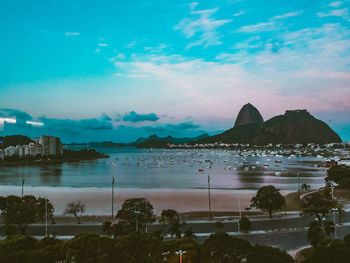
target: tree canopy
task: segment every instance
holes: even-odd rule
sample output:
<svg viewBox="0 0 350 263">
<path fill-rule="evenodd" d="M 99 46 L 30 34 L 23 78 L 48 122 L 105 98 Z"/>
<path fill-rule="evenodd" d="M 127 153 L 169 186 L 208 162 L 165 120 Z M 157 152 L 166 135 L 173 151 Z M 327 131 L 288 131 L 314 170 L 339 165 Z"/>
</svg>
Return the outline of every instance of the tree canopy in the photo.
<svg viewBox="0 0 350 263">
<path fill-rule="evenodd" d="M 285 204 L 286 202 L 284 197 L 279 191 L 279 189 L 277 189 L 272 185 L 267 185 L 269 186 L 264 186 L 259 189 L 255 197 L 252 198 L 250 206 L 258 208 L 269 213 L 270 218 L 272 218 L 272 212 L 276 210 L 281 210 Z"/>
<path fill-rule="evenodd" d="M 26 195 L 22 197 L 11 195 L 6 197 L 0 197 L 0 206 L 1 214 L 4 218 L 5 224 L 10 225 L 17 225 L 18 229 L 21 233 L 25 233 L 27 228 L 29 224 L 37 222 L 44 221 L 46 212 L 46 201 L 47 203 L 47 209 L 48 217 L 53 218 L 54 208 L 50 201 L 46 199 L 41 197 L 37 198 L 31 195 Z"/>
<path fill-rule="evenodd" d="M 136 222 L 138 222 L 138 225 L 139 229 L 143 229 L 144 224 L 147 223 L 154 222 L 155 220 L 155 215 L 153 211 L 153 206 L 147 199 L 143 198 L 131 198 L 133 199 L 128 199 L 124 201 L 122 207 L 118 212 L 116 218 L 125 220 L 131 224 L 132 226 L 136 226 Z"/>
<path fill-rule="evenodd" d="M 350 167 L 346 166 L 334 166 L 329 169 L 328 168 L 327 174 L 326 181 L 337 183 L 340 188 L 349 189 L 350 189 Z"/>
<path fill-rule="evenodd" d="M 305 215 L 314 215 L 319 220 L 317 221 L 321 221 L 324 216 L 329 213 L 330 213 L 331 209 L 336 207 L 337 203 L 333 200 L 332 201 L 331 191 L 329 187 L 326 187 L 323 191 L 319 191 L 311 194 L 306 195 L 302 200 L 301 209 Z"/>
</svg>

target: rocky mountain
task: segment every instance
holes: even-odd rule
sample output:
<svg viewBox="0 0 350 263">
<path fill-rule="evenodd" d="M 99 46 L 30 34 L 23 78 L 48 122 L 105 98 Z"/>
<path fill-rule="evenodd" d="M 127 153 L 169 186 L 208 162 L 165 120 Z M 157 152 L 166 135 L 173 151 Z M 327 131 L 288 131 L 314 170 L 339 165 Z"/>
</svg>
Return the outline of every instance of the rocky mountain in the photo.
<svg viewBox="0 0 350 263">
<path fill-rule="evenodd" d="M 239 112 L 239 113 L 235 122 L 234 127 L 237 127 L 250 124 L 262 124 L 264 121 L 262 116 L 258 110 L 252 104 L 248 103 L 243 106 Z"/>
<path fill-rule="evenodd" d="M 274 117 L 264 123 L 259 129 L 251 141 L 252 144 L 260 145 L 264 145 L 268 143 L 273 143 L 292 144 L 299 143 L 303 144 L 312 143 L 322 144 L 331 143 L 340 143 L 341 139 L 338 134 L 331 129 L 325 122 L 317 119 L 306 110 L 285 111 L 285 114 Z"/>
<path fill-rule="evenodd" d="M 241 110 L 237 119 L 235 126 L 221 134 L 209 137 L 201 140 L 196 143 L 212 143 L 216 142 L 231 143 L 248 143 L 252 145 L 266 145 L 270 143 L 277 144 L 299 144 L 315 143 L 319 144 L 334 143 L 338 143 L 342 141 L 338 134 L 331 129 L 326 123 L 313 117 L 307 110 L 292 110 L 286 111 L 284 115 L 280 115 L 272 118 L 262 123 L 261 122 L 262 117 L 256 108 L 252 105 L 246 104 Z M 247 112 L 255 112 L 252 114 Z"/>
</svg>

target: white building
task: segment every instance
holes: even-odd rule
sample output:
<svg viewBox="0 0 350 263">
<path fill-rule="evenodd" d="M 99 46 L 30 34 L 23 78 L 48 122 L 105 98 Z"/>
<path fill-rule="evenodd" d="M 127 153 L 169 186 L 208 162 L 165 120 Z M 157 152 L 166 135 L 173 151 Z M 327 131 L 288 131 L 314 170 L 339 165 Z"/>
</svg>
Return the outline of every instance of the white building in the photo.
<svg viewBox="0 0 350 263">
<path fill-rule="evenodd" d="M 17 155 L 21 158 L 23 158 L 25 155 L 25 145 L 17 145 L 16 147 L 17 151 Z"/>
<path fill-rule="evenodd" d="M 63 154 L 63 146 L 60 140 L 60 138 L 49 136 L 42 136 L 36 141 L 41 145 L 42 149 L 42 155 L 45 156 L 62 156 Z"/>
<path fill-rule="evenodd" d="M 28 155 L 34 157 L 38 156 L 38 155 L 42 156 L 42 146 L 39 144 L 35 142 L 33 142 L 28 145 L 26 145 L 26 151 L 25 149 L 26 155 L 27 157 Z"/>
<path fill-rule="evenodd" d="M 10 146 L 4 149 L 5 154 L 6 158 L 7 156 L 9 157 L 17 155 L 17 148 L 14 146 Z"/>
</svg>

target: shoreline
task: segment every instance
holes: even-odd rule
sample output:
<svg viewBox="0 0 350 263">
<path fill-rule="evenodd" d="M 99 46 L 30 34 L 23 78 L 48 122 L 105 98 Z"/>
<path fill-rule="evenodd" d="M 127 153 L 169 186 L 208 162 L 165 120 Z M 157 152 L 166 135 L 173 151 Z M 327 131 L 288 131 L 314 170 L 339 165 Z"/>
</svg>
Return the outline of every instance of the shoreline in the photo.
<svg viewBox="0 0 350 263">
<path fill-rule="evenodd" d="M 131 188 L 125 189 L 115 188 L 114 199 L 114 209 L 115 213 L 120 209 L 122 204 L 125 199 L 141 197 L 148 199 L 154 207 L 154 212 L 159 215 L 163 209 L 174 209 L 182 213 L 208 210 L 208 189 L 149 189 Z M 24 189 L 24 195 L 30 195 L 46 197 L 52 202 L 55 208 L 55 216 L 63 215 L 67 202 L 80 201 L 86 204 L 86 210 L 85 215 L 110 215 L 111 211 L 111 188 L 101 188 L 91 187 L 83 188 L 61 187 L 32 187 L 26 186 Z M 243 210 L 249 206 L 251 198 L 256 194 L 257 190 L 222 190 L 212 189 L 211 194 L 212 211 L 239 211 L 239 201 Z M 12 186 L 0 185 L 0 196 L 15 195 L 21 195 L 21 186 Z M 288 190 L 282 190 L 281 194 L 286 195 L 292 192 Z"/>
<path fill-rule="evenodd" d="M 50 160 L 42 160 L 24 161 L 8 162 L 4 161 L 0 161 L 0 167 L 13 167 L 32 166 L 43 166 L 55 164 L 59 164 L 77 162 L 86 161 L 90 161 L 108 158 L 111 156 L 106 155 L 105 156 L 93 157 L 87 157 L 79 159 L 80 158 L 75 158 L 69 159 L 71 158 L 66 159 Z"/>
</svg>

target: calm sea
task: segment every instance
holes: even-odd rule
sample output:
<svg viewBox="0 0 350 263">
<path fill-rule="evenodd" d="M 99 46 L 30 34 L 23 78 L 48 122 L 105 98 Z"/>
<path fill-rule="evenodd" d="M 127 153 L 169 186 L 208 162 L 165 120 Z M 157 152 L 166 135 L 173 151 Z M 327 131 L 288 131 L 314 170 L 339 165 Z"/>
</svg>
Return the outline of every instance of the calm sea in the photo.
<svg viewBox="0 0 350 263">
<path fill-rule="evenodd" d="M 22 176 L 27 186 L 76 187 L 96 187 L 105 188 L 111 186 L 112 177 L 115 176 L 115 187 L 120 188 L 164 188 L 171 189 L 206 188 L 209 174 L 211 179 L 211 187 L 219 189 L 257 189 L 264 185 L 272 184 L 283 190 L 296 190 L 298 186 L 298 173 L 300 178 L 300 183 L 307 183 L 313 188 L 324 186 L 325 169 L 319 165 L 324 159 L 318 158 L 268 156 L 244 156 L 239 151 L 221 150 L 177 150 L 155 149 L 151 150 L 130 148 L 100 148 L 96 150 L 109 154 L 111 158 L 91 161 L 87 161 L 50 165 L 14 167 L 0 167 L 0 185 L 9 185 L 20 186 Z"/>
</svg>

